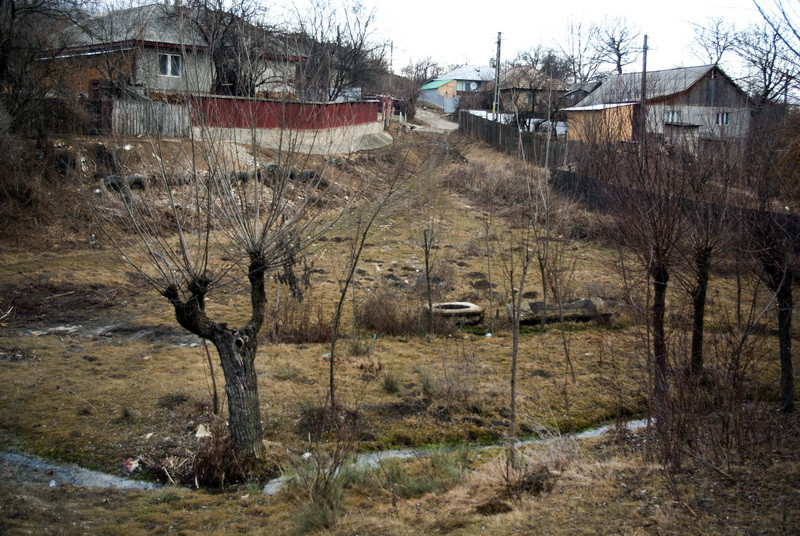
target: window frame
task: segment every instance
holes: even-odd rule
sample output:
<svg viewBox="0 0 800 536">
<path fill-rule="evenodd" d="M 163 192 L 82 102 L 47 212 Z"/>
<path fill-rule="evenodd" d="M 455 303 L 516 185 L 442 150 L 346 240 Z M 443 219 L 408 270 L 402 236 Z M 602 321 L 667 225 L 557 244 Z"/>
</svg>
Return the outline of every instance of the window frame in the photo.
<svg viewBox="0 0 800 536">
<path fill-rule="evenodd" d="M 183 59 L 181 55 L 177 54 L 159 53 L 158 64 L 158 72 L 159 76 L 174 78 L 181 78 L 183 75 Z"/>
<path fill-rule="evenodd" d="M 715 116 L 715 124 L 718 126 L 725 126 L 730 124 L 730 112 L 717 112 Z"/>
<path fill-rule="evenodd" d="M 665 111 L 665 115 L 664 120 L 665 123 L 681 123 L 682 119 L 682 110 L 675 110 L 673 109 Z"/>
</svg>

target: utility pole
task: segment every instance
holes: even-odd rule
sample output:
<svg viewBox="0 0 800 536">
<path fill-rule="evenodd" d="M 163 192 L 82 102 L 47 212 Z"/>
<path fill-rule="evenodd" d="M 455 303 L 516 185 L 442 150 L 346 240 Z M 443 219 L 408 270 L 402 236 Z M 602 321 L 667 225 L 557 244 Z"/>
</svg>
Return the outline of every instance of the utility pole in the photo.
<svg viewBox="0 0 800 536">
<path fill-rule="evenodd" d="M 497 47 L 495 66 L 495 77 L 493 101 L 492 109 L 494 121 L 499 122 L 500 102 L 500 68 L 501 46 L 501 36 L 502 32 L 498 32 Z"/>
<path fill-rule="evenodd" d="M 643 51 L 643 58 L 641 84 L 640 106 L 639 137 L 642 163 L 644 161 L 646 150 L 646 135 L 647 121 L 646 98 L 647 62 L 648 36 L 644 34 Z"/>
</svg>

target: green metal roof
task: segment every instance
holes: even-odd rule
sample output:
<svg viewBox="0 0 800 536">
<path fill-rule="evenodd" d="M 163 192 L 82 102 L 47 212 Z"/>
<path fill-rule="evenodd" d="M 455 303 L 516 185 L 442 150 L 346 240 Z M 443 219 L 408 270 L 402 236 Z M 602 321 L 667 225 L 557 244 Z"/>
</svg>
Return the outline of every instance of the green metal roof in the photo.
<svg viewBox="0 0 800 536">
<path fill-rule="evenodd" d="M 435 80 L 430 82 L 429 82 L 424 85 L 419 89 L 421 90 L 425 90 L 436 89 L 452 81 L 453 80 Z"/>
</svg>

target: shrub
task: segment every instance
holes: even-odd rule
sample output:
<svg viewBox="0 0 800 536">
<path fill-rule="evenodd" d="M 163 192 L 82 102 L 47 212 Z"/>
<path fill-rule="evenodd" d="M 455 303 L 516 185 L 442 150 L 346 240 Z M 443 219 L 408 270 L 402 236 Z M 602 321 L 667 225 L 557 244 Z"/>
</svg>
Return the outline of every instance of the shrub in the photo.
<svg viewBox="0 0 800 536">
<path fill-rule="evenodd" d="M 264 337 L 269 343 L 283 343 L 296 344 L 329 342 L 332 334 L 332 320 L 320 304 L 307 297 L 301 301 L 290 297 L 282 303 L 281 307 L 275 314 L 275 321 L 269 330 L 264 330 Z"/>
<path fill-rule="evenodd" d="M 429 369 L 419 366 L 415 368 L 415 372 L 420 376 L 420 386 L 423 396 L 434 399 L 439 403 L 450 409 L 461 409 L 469 411 L 473 411 L 484 403 L 479 389 L 478 374 L 474 352 L 470 349 L 459 346 L 453 351 L 447 351 L 440 356 L 438 366 L 433 366 Z"/>
<path fill-rule="evenodd" d="M 486 464 L 474 476 L 471 483 L 475 488 L 489 488 L 494 496 L 503 498 L 514 499 L 524 495 L 536 495 L 549 491 L 552 487 L 557 476 L 567 470 L 579 456 L 577 443 L 572 439 L 557 439 L 547 445 L 530 448 L 522 447 L 516 448 L 505 457 L 498 458 Z"/>
<path fill-rule="evenodd" d="M 361 339 L 357 337 L 353 337 L 350 341 L 349 346 L 349 352 L 350 356 L 354 357 L 358 357 L 369 356 L 371 353 L 371 348 L 370 343 L 366 340 Z"/>
<path fill-rule="evenodd" d="M 244 465 L 236 444 L 230 436 L 224 423 L 218 419 L 211 424 L 210 429 L 211 436 L 201 440 L 200 448 L 195 455 L 192 465 L 191 472 L 194 476 L 194 483 L 214 487 L 223 487 L 227 484 L 244 481 L 247 474 L 247 469 Z"/>
<path fill-rule="evenodd" d="M 405 460 L 392 459 L 384 461 L 381 465 L 381 469 L 386 485 L 390 487 L 396 495 L 404 499 L 419 497 L 428 493 L 441 493 L 450 489 L 463 480 L 467 473 L 470 449 L 463 447 L 453 451 L 441 450 L 434 452 L 428 457 L 419 458 L 420 465 L 414 468 Z"/>
<path fill-rule="evenodd" d="M 397 377 L 391 372 L 387 372 L 383 377 L 382 387 L 385 392 L 389 394 L 394 394 L 399 392 L 399 381 Z"/>
<path fill-rule="evenodd" d="M 308 433 L 310 440 L 310 450 L 301 456 L 293 458 L 284 469 L 283 474 L 292 476 L 287 483 L 287 492 L 293 501 L 302 505 L 293 513 L 293 520 L 298 533 L 331 528 L 335 523 L 341 511 L 345 490 L 366 480 L 366 469 L 354 467 L 350 464 L 353 447 L 358 434 L 357 412 L 335 412 L 324 406 L 322 407 L 306 404 L 303 408 L 303 419 L 316 428 Z M 329 429 L 332 437 L 328 448 L 322 449 L 322 437 Z"/>
<path fill-rule="evenodd" d="M 370 435 L 368 423 L 357 409 L 338 408 L 334 411 L 327 405 L 320 405 L 305 401 L 301 403 L 299 422 L 297 426 L 298 434 L 304 438 L 311 438 L 311 442 L 319 442 L 325 440 L 341 441 L 341 436 L 353 440 Z"/>
<path fill-rule="evenodd" d="M 368 332 L 372 332 L 387 336 L 407 336 L 421 334 L 423 325 L 422 308 L 411 301 L 395 294 L 383 291 L 368 294 L 365 300 L 356 306 L 355 317 L 355 324 L 357 328 Z"/>
</svg>

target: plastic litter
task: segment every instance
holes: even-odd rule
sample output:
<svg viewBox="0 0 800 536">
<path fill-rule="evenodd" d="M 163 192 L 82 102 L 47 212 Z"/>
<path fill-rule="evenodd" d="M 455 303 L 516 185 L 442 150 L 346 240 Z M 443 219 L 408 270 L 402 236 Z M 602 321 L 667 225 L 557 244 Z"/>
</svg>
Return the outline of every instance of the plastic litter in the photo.
<svg viewBox="0 0 800 536">
<path fill-rule="evenodd" d="M 125 463 L 124 466 L 127 471 L 131 473 L 136 472 L 141 469 L 140 465 L 142 459 L 137 456 L 133 456 L 135 457 L 128 458 Z"/>
<path fill-rule="evenodd" d="M 48 485 L 50 486 L 48 487 L 55 487 L 57 486 L 57 482 L 54 480 L 50 480 Z"/>
</svg>

